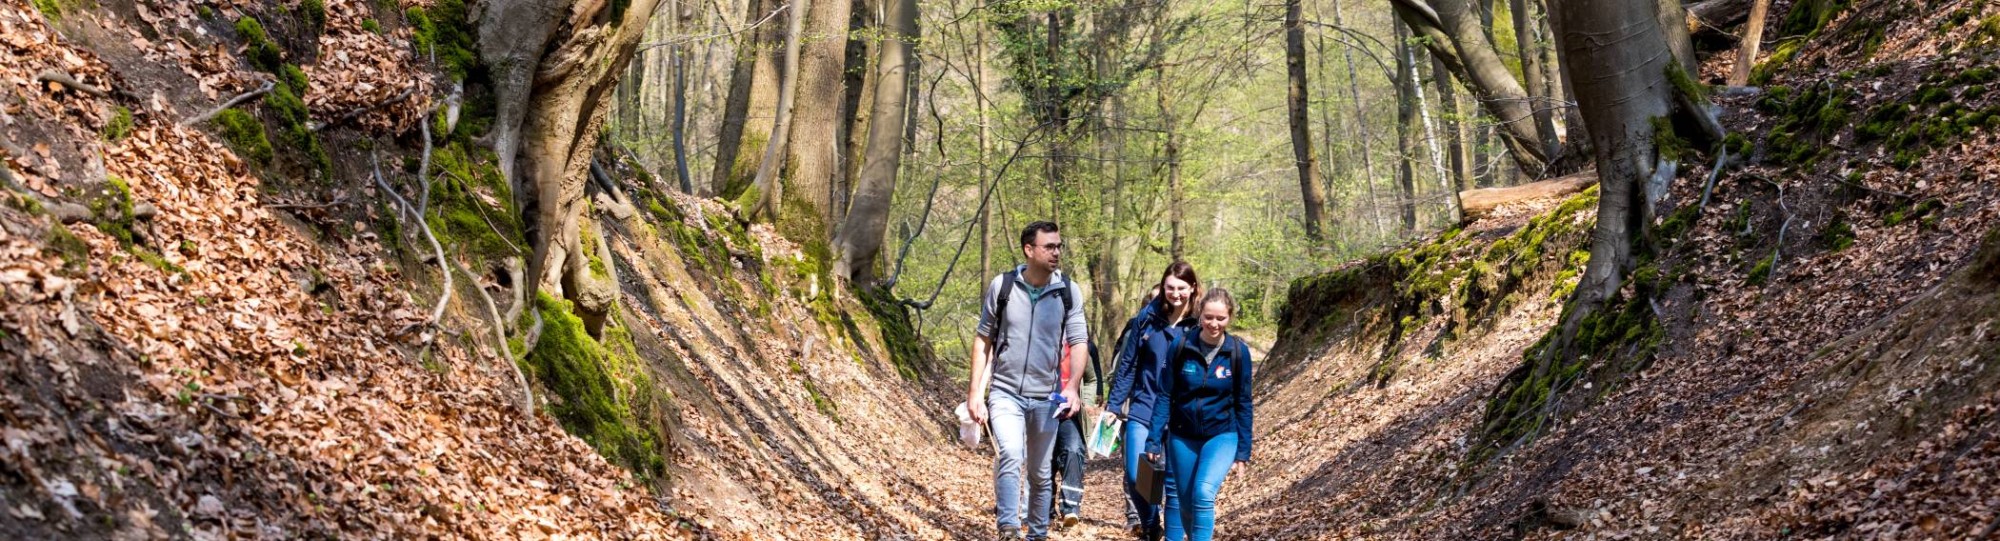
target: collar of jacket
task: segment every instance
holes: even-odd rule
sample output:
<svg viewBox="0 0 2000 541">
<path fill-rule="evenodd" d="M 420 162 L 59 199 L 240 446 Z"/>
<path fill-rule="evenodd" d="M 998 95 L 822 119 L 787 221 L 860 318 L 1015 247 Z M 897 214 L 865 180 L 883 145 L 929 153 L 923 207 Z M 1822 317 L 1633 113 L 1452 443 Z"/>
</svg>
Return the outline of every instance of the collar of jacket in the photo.
<svg viewBox="0 0 2000 541">
<path fill-rule="evenodd" d="M 1178 321 L 1168 321 L 1170 309 L 1163 297 L 1156 297 L 1142 308 L 1136 319 L 1143 322 L 1159 324 L 1164 327 L 1194 327 L 1198 322 L 1198 318 L 1191 314 Z"/>
<path fill-rule="evenodd" d="M 1184 337 L 1181 341 L 1180 349 L 1191 351 L 1200 356 L 1201 351 L 1198 343 L 1202 340 L 1198 331 L 1183 335 Z M 1233 334 L 1225 334 L 1222 343 L 1216 346 L 1222 350 L 1217 353 L 1217 357 L 1228 356 L 1233 356 L 1235 349 L 1232 345 L 1236 339 Z"/>
</svg>

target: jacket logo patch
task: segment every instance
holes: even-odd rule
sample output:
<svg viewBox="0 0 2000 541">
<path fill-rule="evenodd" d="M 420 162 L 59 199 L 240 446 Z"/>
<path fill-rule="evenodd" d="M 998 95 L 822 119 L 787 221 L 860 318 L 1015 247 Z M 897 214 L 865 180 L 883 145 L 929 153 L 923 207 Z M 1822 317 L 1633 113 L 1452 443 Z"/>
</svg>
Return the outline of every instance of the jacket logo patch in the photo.
<svg viewBox="0 0 2000 541">
<path fill-rule="evenodd" d="M 1215 377 L 1219 379 L 1224 379 L 1229 378 L 1232 374 L 1228 367 L 1223 365 L 1216 365 L 1214 372 Z"/>
<path fill-rule="evenodd" d="M 1186 374 L 1195 374 L 1199 372 L 1199 370 L 1196 364 L 1192 362 L 1183 365 L 1182 372 Z"/>
</svg>

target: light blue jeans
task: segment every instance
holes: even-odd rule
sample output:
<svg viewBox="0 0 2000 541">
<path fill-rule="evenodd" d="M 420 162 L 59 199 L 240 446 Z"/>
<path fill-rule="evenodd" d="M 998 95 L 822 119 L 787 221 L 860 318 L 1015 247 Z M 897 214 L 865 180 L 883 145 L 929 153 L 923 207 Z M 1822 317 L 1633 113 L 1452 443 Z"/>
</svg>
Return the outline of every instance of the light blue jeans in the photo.
<svg viewBox="0 0 2000 541">
<path fill-rule="evenodd" d="M 1028 538 L 1038 540 L 1047 537 L 1052 499 L 1051 459 L 1061 420 L 1054 417 L 1054 403 L 1048 400 L 1024 397 L 996 388 L 987 397 L 990 429 L 996 449 L 994 486 L 996 499 L 996 528 L 1003 533 L 1020 531 L 1022 472 L 1026 470 L 1030 489 L 1027 511 Z"/>
<path fill-rule="evenodd" d="M 1230 432 L 1206 438 L 1184 438 L 1174 434 L 1168 434 L 1168 466 L 1174 485 L 1180 487 L 1178 499 L 1169 499 L 1165 513 L 1169 518 L 1164 538 L 1170 541 L 1210 541 L 1213 535 L 1216 497 L 1235 458 L 1237 443 L 1236 433 Z M 1172 520 L 1178 514 L 1180 521 Z"/>
<path fill-rule="evenodd" d="M 1137 421 L 1128 421 L 1123 424 L 1124 432 L 1123 448 L 1125 463 L 1123 484 L 1128 497 L 1129 508 L 1136 511 L 1137 525 L 1146 531 L 1158 531 L 1161 527 L 1161 505 L 1147 502 L 1136 486 L 1140 467 L 1150 467 L 1145 461 L 1145 450 L 1150 432 L 1149 426 Z M 1175 478 L 1169 473 L 1164 483 L 1163 495 L 1165 504 L 1171 504 L 1177 499 Z M 1181 518 L 1167 513 L 1166 522 L 1171 525 L 1178 525 Z M 1128 527 L 1133 525 L 1128 519 Z"/>
</svg>

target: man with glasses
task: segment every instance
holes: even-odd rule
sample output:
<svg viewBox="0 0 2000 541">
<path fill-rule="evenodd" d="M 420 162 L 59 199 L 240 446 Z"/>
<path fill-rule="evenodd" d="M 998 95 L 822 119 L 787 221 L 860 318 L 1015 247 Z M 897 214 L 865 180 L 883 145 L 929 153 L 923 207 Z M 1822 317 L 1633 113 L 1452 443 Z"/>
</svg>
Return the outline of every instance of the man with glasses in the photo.
<svg viewBox="0 0 2000 541">
<path fill-rule="evenodd" d="M 1079 376 L 1064 382 L 1063 349 L 1070 349 L 1071 374 L 1081 374 L 1081 364 L 1086 357 L 1087 320 L 1082 311 L 1081 292 L 1058 270 L 1063 245 L 1057 224 L 1042 220 L 1028 225 L 1020 235 L 1025 264 L 993 278 L 984 290 L 982 308 L 973 348 L 967 407 L 973 422 L 988 424 L 996 450 L 995 465 L 996 523 L 1000 539 L 1021 539 L 1022 477 L 1024 469 L 1028 479 L 1027 539 L 1038 541 L 1047 538 L 1052 500 L 1051 457 L 1061 421 L 1081 410 Z"/>
</svg>

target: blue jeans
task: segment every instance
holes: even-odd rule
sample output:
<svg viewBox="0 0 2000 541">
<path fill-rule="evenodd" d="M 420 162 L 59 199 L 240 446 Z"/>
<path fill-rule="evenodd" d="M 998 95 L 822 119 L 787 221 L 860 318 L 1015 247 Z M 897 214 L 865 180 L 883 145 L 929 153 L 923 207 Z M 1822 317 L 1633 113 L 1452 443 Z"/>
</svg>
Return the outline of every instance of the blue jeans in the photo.
<svg viewBox="0 0 2000 541">
<path fill-rule="evenodd" d="M 1213 535 L 1216 497 L 1235 458 L 1237 438 L 1235 433 L 1224 433 L 1204 439 L 1183 437 L 1173 434 L 1168 434 L 1168 468 L 1171 473 L 1169 477 L 1179 489 L 1179 498 L 1169 500 L 1166 515 L 1172 517 L 1179 515 L 1180 521 L 1169 520 L 1166 531 L 1166 540 L 1210 541 Z"/>
<path fill-rule="evenodd" d="M 1003 533 L 1020 531 L 1022 472 L 1026 470 L 1029 484 L 1028 539 L 1043 539 L 1047 537 L 1052 492 L 1050 460 L 1061 420 L 1054 418 L 1054 404 L 1048 400 L 1027 398 L 995 388 L 988 396 L 989 423 L 996 452 L 994 481 L 996 501 L 996 528 Z"/>
<path fill-rule="evenodd" d="M 1146 531 L 1157 531 L 1162 528 L 1161 514 L 1162 505 L 1148 502 L 1141 493 L 1137 484 L 1140 467 L 1151 467 L 1145 463 L 1145 446 L 1150 433 L 1149 427 L 1139 421 L 1129 420 L 1123 424 L 1124 430 L 1123 450 L 1125 459 L 1124 484 L 1130 508 L 1136 510 L 1137 525 Z M 1169 474 L 1166 478 L 1163 491 L 1165 503 L 1170 505 L 1177 499 L 1175 478 Z M 1180 519 L 1170 514 L 1165 519 L 1169 525 L 1178 524 Z M 1128 522 L 1128 527 L 1136 524 Z"/>
</svg>

